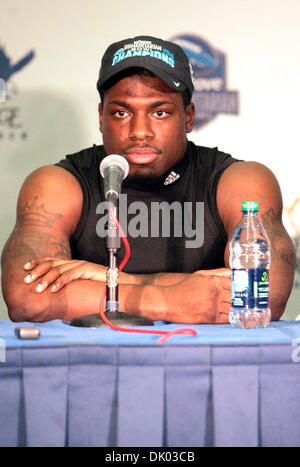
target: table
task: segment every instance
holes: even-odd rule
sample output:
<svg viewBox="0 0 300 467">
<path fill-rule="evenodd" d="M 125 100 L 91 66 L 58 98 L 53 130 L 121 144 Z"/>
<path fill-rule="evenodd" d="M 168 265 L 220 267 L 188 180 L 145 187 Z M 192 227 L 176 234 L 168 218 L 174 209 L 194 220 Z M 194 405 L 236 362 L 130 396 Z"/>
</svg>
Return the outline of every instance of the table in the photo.
<svg viewBox="0 0 300 467">
<path fill-rule="evenodd" d="M 16 326 L 34 324 L 0 321 L 0 446 L 131 446 L 135 447 L 182 446 L 186 447 L 209 446 L 300 446 L 300 361 L 300 322 L 273 321 L 269 328 L 253 330 L 232 329 L 229 325 L 192 325 L 198 332 L 197 336 L 175 335 L 162 345 L 157 345 L 158 336 L 123 333 L 108 328 L 94 329 L 73 327 L 67 322 L 55 320 L 37 325 L 42 333 L 39 340 L 20 341 L 13 333 Z M 166 330 L 181 326 L 157 321 L 154 328 Z"/>
</svg>

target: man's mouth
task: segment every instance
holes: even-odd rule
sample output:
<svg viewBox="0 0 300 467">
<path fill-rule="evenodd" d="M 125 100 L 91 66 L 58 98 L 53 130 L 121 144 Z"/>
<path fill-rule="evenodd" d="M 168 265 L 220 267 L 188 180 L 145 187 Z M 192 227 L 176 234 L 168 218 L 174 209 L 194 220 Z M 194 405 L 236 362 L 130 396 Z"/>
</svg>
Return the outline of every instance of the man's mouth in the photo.
<svg viewBox="0 0 300 467">
<path fill-rule="evenodd" d="M 149 147 L 144 147 L 146 148 L 133 148 L 125 152 L 125 155 L 127 159 L 130 163 L 138 165 L 142 165 L 145 164 L 145 165 L 153 163 L 157 158 L 159 154 L 159 151 Z"/>
</svg>

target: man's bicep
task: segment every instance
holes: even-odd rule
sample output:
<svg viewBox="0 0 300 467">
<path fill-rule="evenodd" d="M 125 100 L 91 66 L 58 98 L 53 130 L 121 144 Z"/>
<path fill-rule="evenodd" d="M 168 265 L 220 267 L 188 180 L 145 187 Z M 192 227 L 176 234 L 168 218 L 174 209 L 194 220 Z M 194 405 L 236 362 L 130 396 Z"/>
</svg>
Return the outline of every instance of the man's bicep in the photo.
<svg viewBox="0 0 300 467">
<path fill-rule="evenodd" d="M 226 231 L 232 230 L 241 216 L 241 203 L 244 201 L 258 201 L 259 205 L 259 215 L 264 212 L 272 208 L 276 216 L 281 218 L 282 210 L 282 200 L 281 191 L 277 180 L 273 173 L 265 166 L 259 163 L 253 162 L 237 162 L 228 167 L 222 175 L 219 182 L 217 190 L 217 204 L 219 212 L 225 227 Z"/>
<path fill-rule="evenodd" d="M 2 274 L 2 288 L 4 297 L 9 310 L 18 310 L 22 307 L 22 303 L 28 299 L 30 290 L 24 280 L 26 272 L 24 268 L 25 263 L 35 258 L 42 257 L 58 257 L 64 259 L 71 259 L 69 239 L 77 224 L 81 212 L 82 194 L 78 183 L 73 176 L 61 168 L 49 166 L 39 169 L 31 174 L 25 181 L 20 191 L 18 200 L 16 224 L 3 249 L 1 258 Z"/>
<path fill-rule="evenodd" d="M 2 266 L 5 274 L 11 268 L 18 267 L 23 263 L 31 259 L 44 256 L 60 257 L 66 259 L 71 258 L 69 239 L 77 224 L 81 212 L 82 194 L 78 183 L 71 174 L 58 167 L 49 166 L 36 170 L 26 179 L 20 191 L 18 199 L 16 225 L 4 248 L 2 256 Z"/>
<path fill-rule="evenodd" d="M 217 206 L 227 234 L 231 234 L 241 217 L 241 203 L 244 201 L 257 201 L 259 205 L 259 217 L 272 208 L 276 218 L 281 219 L 282 211 L 282 199 L 280 187 L 273 173 L 266 167 L 259 163 L 253 162 L 238 162 L 230 166 L 222 175 L 219 182 L 217 192 Z"/>
<path fill-rule="evenodd" d="M 254 162 L 240 162 L 232 165 L 225 171 L 220 180 L 217 192 L 217 203 L 219 212 L 228 236 L 228 243 L 225 252 L 225 263 L 228 262 L 229 252 L 229 243 L 235 228 L 241 218 L 241 205 L 242 201 L 258 201 L 259 207 L 259 216 L 270 238 L 271 244 L 273 239 L 290 242 L 289 237 L 282 224 L 282 199 L 280 187 L 273 173 L 266 167 L 261 164 Z"/>
<path fill-rule="evenodd" d="M 267 233 L 268 237 L 270 241 L 271 249 L 271 256 L 273 265 L 275 261 L 282 261 L 283 266 L 286 266 L 294 270 L 296 258 L 295 257 L 295 250 L 294 245 L 292 241 L 284 227 L 280 217 L 277 215 L 272 206 L 271 205 L 269 209 L 261 213 L 261 217 L 263 225 Z"/>
<path fill-rule="evenodd" d="M 39 229 L 46 232 L 60 232 L 64 235 L 70 237 L 76 228 L 81 213 L 82 205 L 82 192 L 79 184 L 75 177 L 61 167 L 51 166 L 47 166 L 36 170 L 25 181 L 19 193 L 17 208 L 17 219 L 16 224 L 17 228 L 29 230 L 35 230 Z"/>
</svg>

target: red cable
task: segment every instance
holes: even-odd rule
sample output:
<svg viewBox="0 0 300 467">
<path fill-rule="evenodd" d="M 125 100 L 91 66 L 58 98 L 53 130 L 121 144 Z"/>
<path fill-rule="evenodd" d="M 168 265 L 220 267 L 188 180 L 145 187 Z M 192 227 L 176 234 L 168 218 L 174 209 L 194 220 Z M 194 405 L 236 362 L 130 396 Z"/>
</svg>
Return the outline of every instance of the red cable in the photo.
<svg viewBox="0 0 300 467">
<path fill-rule="evenodd" d="M 171 331 L 157 330 L 148 330 L 132 328 L 121 327 L 116 325 L 109 321 L 105 314 L 104 309 L 104 300 L 106 296 L 106 291 L 104 291 L 101 297 L 99 309 L 100 315 L 102 319 L 108 326 L 117 331 L 126 332 L 140 333 L 155 334 L 159 334 L 163 336 L 159 339 L 158 338 L 157 344 L 162 344 L 170 337 L 177 334 L 181 334 L 196 335 L 197 333 L 196 329 L 192 328 L 181 328 L 175 329 Z M 121 225 L 115 215 L 112 207 L 109 210 L 112 217 L 120 234 L 125 247 L 125 256 L 118 268 L 119 272 L 123 269 L 128 260 L 130 256 L 130 248 L 128 240 L 126 237 Z"/>
</svg>

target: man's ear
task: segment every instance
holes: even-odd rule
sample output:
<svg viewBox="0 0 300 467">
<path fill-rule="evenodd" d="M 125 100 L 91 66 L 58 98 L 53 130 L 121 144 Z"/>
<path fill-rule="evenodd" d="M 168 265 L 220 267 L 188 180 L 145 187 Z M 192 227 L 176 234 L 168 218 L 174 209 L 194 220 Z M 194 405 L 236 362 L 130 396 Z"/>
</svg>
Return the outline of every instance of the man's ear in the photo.
<svg viewBox="0 0 300 467">
<path fill-rule="evenodd" d="M 98 106 L 99 120 L 99 127 L 101 134 L 102 132 L 102 127 L 103 113 L 103 109 L 101 101 Z"/>
<path fill-rule="evenodd" d="M 186 133 L 190 133 L 193 129 L 194 124 L 195 112 L 195 107 L 194 103 L 190 103 L 186 108 L 185 110 L 186 114 Z"/>
</svg>

